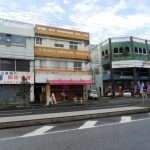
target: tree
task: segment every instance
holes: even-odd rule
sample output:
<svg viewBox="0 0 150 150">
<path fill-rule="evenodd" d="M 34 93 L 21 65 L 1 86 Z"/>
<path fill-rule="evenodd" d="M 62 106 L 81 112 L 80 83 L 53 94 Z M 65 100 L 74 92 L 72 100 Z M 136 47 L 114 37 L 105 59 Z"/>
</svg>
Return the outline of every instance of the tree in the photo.
<svg viewBox="0 0 150 150">
<path fill-rule="evenodd" d="M 17 96 L 20 96 L 23 101 L 24 107 L 26 105 L 26 101 L 29 93 L 30 93 L 30 89 L 31 85 L 27 80 L 27 77 L 26 79 L 24 75 L 22 78 L 21 84 L 19 90 L 17 94 Z"/>
</svg>

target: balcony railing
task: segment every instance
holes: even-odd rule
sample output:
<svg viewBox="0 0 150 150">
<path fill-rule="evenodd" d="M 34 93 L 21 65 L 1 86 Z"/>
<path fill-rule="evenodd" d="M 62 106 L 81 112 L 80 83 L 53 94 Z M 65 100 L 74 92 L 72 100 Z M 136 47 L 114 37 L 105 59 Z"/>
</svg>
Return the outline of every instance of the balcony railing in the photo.
<svg viewBox="0 0 150 150">
<path fill-rule="evenodd" d="M 40 25 L 36 25 L 35 28 L 35 33 L 38 34 L 48 35 L 58 37 L 69 38 L 73 39 L 77 39 L 82 40 L 89 41 L 89 33 L 85 32 L 83 32 L 72 30 L 65 29 L 53 27 L 46 26 Z"/>
<path fill-rule="evenodd" d="M 42 57 L 52 57 L 59 58 L 74 59 L 88 60 L 92 59 L 90 57 L 90 52 L 86 51 L 72 50 L 70 50 L 58 48 L 42 47 L 36 46 L 35 49 L 35 56 Z"/>
</svg>

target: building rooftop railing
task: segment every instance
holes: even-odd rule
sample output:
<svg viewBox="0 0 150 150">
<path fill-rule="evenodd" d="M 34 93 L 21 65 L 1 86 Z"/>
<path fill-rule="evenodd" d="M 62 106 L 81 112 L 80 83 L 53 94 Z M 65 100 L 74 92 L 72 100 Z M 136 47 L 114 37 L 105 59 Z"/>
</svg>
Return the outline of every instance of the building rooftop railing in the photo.
<svg viewBox="0 0 150 150">
<path fill-rule="evenodd" d="M 35 33 L 38 34 L 49 35 L 59 37 L 69 38 L 78 39 L 89 41 L 89 33 L 85 32 L 78 31 L 67 29 L 60 28 L 47 26 L 41 25 L 35 25 Z"/>
<path fill-rule="evenodd" d="M 20 28 L 29 29 L 33 29 L 34 27 L 34 25 L 32 24 L 22 22 L 11 20 L 0 18 L 0 24 L 4 25 L 5 26 L 15 27 Z"/>
</svg>

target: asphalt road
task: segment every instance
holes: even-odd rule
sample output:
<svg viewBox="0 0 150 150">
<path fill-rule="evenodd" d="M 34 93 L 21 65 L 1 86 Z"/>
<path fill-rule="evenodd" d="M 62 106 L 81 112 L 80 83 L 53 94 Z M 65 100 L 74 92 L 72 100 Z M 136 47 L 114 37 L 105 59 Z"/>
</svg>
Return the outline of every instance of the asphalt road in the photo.
<svg viewBox="0 0 150 150">
<path fill-rule="evenodd" d="M 0 130 L 0 150 L 18 150 L 16 149 L 23 150 L 150 150 L 150 129 L 149 131 L 150 124 L 150 114 L 145 113 L 143 114 L 137 114 L 129 116 L 113 117 L 109 118 L 105 118 L 90 120 L 79 121 L 75 122 L 71 122 L 55 124 L 48 124 L 44 126 L 35 126 L 19 128 L 8 129 L 4 129 Z"/>
<path fill-rule="evenodd" d="M 136 106 L 140 104 L 138 103 L 142 103 L 142 100 L 140 99 L 135 100 L 137 99 L 127 98 L 122 99 L 106 100 L 100 101 L 102 100 L 94 101 L 94 102 L 89 100 L 87 104 L 72 105 L 56 106 L 44 107 L 28 109 L 10 110 L 0 110 L 0 117 L 14 116 L 25 115 L 43 114 L 48 113 L 65 112 L 73 111 L 90 110 L 97 109 L 112 108 L 119 107 L 132 106 Z M 147 101 L 150 102 L 150 100 Z"/>
</svg>

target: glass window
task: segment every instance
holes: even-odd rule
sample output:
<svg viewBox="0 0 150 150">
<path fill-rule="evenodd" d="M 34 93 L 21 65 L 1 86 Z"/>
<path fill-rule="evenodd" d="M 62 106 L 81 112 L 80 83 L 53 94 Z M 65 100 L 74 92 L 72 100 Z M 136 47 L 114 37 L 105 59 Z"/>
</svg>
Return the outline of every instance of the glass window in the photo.
<svg viewBox="0 0 150 150">
<path fill-rule="evenodd" d="M 135 53 L 138 53 L 138 49 L 139 48 L 135 47 Z"/>
<path fill-rule="evenodd" d="M 64 45 L 59 43 L 55 43 L 55 47 L 63 48 L 64 46 Z"/>
<path fill-rule="evenodd" d="M 106 48 L 105 53 L 107 56 L 108 54 L 108 50 Z"/>
<path fill-rule="evenodd" d="M 42 45 L 42 38 L 38 37 L 36 37 L 36 44 Z"/>
<path fill-rule="evenodd" d="M 114 53 L 119 53 L 118 50 L 118 48 L 114 48 Z"/>
<path fill-rule="evenodd" d="M 147 49 L 143 48 L 143 53 L 146 54 L 146 50 Z"/>
<path fill-rule="evenodd" d="M 125 52 L 128 53 L 129 53 L 129 47 L 125 47 Z"/>
<path fill-rule="evenodd" d="M 104 51 L 102 51 L 102 57 L 104 57 Z"/>
<path fill-rule="evenodd" d="M 60 68 L 63 69 L 68 70 L 68 62 L 62 62 L 61 60 L 60 64 Z"/>
<path fill-rule="evenodd" d="M 16 71 L 27 72 L 31 71 L 30 70 L 30 61 L 26 60 L 16 60 Z"/>
<path fill-rule="evenodd" d="M 47 66 L 46 65 L 46 61 L 44 60 L 40 60 L 40 67 L 42 68 L 46 68 Z"/>
<path fill-rule="evenodd" d="M 0 34 L 0 45 L 4 45 L 5 43 L 5 34 L 1 33 Z"/>
<path fill-rule="evenodd" d="M 5 71 L 15 71 L 15 60 L 11 59 L 1 59 L 1 62 L 0 67 L 1 65 L 0 70 Z"/>
<path fill-rule="evenodd" d="M 139 53 L 142 53 L 142 48 L 139 48 Z"/>
<path fill-rule="evenodd" d="M 119 53 L 123 53 L 123 47 L 120 47 L 119 49 Z"/>
<path fill-rule="evenodd" d="M 22 46 L 25 47 L 26 45 L 26 37 L 24 36 L 12 35 L 12 45 Z"/>
<path fill-rule="evenodd" d="M 74 62 L 74 70 L 81 70 L 82 68 L 82 63 L 80 62 Z"/>
<path fill-rule="evenodd" d="M 76 42 L 69 42 L 69 48 L 72 49 L 77 50 L 78 48 L 78 43 Z"/>
<path fill-rule="evenodd" d="M 6 34 L 5 40 L 7 41 L 5 41 L 7 46 L 10 46 L 12 41 L 12 35 L 10 34 Z"/>
<path fill-rule="evenodd" d="M 62 71 L 63 68 L 61 66 L 61 61 L 53 61 L 52 69 L 56 69 L 60 70 L 61 69 Z"/>
</svg>

